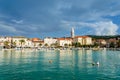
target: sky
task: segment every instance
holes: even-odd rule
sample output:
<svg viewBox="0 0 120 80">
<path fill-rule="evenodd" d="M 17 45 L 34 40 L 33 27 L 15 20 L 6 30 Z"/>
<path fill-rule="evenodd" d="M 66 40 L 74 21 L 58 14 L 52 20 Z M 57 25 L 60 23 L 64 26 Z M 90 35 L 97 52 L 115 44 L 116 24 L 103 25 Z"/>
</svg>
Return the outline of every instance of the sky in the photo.
<svg viewBox="0 0 120 80">
<path fill-rule="evenodd" d="M 75 31 L 75 35 L 116 35 L 120 34 L 120 1 L 118 0 L 0 0 L 0 36 L 17 36 L 36 37 L 42 38 L 47 37 L 66 37 L 70 36 L 70 32 L 72 27 L 74 27 Z"/>
</svg>

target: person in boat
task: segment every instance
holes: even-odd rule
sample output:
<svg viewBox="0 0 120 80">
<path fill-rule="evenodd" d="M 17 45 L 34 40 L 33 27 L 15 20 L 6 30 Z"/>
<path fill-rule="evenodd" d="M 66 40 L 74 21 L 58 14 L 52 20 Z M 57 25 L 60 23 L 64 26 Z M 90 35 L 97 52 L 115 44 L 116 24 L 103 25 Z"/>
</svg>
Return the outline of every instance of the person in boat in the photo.
<svg viewBox="0 0 120 80">
<path fill-rule="evenodd" d="M 92 62 L 92 65 L 95 66 L 95 65 L 99 66 L 99 62 L 96 63 Z"/>
<path fill-rule="evenodd" d="M 49 60 L 49 63 L 52 63 L 52 60 Z"/>
</svg>

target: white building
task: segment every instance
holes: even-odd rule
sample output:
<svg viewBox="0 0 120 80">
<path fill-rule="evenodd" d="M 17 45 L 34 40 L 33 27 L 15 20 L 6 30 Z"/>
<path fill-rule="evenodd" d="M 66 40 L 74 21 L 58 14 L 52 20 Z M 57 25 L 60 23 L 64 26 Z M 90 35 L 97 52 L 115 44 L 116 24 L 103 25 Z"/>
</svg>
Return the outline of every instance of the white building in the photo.
<svg viewBox="0 0 120 80">
<path fill-rule="evenodd" d="M 0 37 L 0 46 L 3 47 L 4 45 L 4 41 L 6 41 L 5 37 Z"/>
<path fill-rule="evenodd" d="M 16 44 L 13 44 L 17 47 L 27 47 L 28 45 L 28 38 L 20 36 L 16 37 L 12 37 L 12 42 Z M 22 44 L 21 41 L 21 40 L 23 40 Z"/>
<path fill-rule="evenodd" d="M 11 45 L 12 38 L 8 36 L 6 37 L 0 37 L 0 46 L 3 47 L 4 46 L 4 42 L 7 41 L 9 46 Z"/>
<path fill-rule="evenodd" d="M 51 45 L 56 43 L 57 41 L 57 39 L 55 38 L 46 37 L 44 40 L 44 44 L 47 44 L 48 46 L 52 46 Z"/>
<path fill-rule="evenodd" d="M 64 47 L 66 45 L 72 45 L 72 38 L 58 38 L 58 39 L 57 43 L 60 44 L 58 45 Z"/>
<path fill-rule="evenodd" d="M 30 39 L 22 36 L 16 36 L 12 37 L 0 37 L 0 47 L 4 47 L 5 45 L 4 46 L 5 41 L 7 41 L 10 49 L 10 47 L 14 47 L 21 48 L 19 47 L 29 48 L 27 47 L 31 48 L 35 47 L 39 47 L 40 45 L 41 40 L 37 38 Z M 23 42 L 21 42 L 22 39 Z"/>
<path fill-rule="evenodd" d="M 82 45 L 91 45 L 92 43 L 92 38 L 87 36 L 75 36 L 73 40 L 73 43 L 77 43 L 78 42 Z"/>
<path fill-rule="evenodd" d="M 31 47 L 38 48 L 42 46 L 42 45 L 41 41 L 42 43 L 42 40 L 38 38 L 32 38 L 32 44 L 33 46 Z"/>
</svg>

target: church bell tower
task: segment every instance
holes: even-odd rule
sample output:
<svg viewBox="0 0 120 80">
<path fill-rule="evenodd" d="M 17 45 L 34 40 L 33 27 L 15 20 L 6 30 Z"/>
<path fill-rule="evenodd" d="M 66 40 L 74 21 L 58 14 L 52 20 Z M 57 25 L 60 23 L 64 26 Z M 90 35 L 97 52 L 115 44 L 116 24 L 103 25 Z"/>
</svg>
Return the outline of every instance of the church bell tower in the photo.
<svg viewBox="0 0 120 80">
<path fill-rule="evenodd" d="M 74 38 L 75 34 L 74 36 L 74 28 L 72 26 L 71 33 L 71 38 Z"/>
</svg>

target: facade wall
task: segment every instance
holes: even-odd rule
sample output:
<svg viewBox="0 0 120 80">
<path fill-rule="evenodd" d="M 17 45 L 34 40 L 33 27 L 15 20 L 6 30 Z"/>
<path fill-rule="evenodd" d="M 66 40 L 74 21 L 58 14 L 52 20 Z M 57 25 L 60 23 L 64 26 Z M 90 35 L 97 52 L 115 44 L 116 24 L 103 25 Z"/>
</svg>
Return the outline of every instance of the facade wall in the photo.
<svg viewBox="0 0 120 80">
<path fill-rule="evenodd" d="M 20 40 L 24 40 L 26 42 L 22 43 L 22 47 L 26 47 L 27 43 L 27 38 L 21 38 L 17 37 L 19 38 L 12 38 L 12 41 L 16 43 L 16 47 L 21 47 L 21 43 Z"/>
<path fill-rule="evenodd" d="M 78 37 L 71 38 L 67 37 L 69 38 L 56 38 L 58 39 L 54 38 L 45 38 L 44 41 L 40 41 L 42 40 L 36 38 L 34 39 L 29 39 L 25 37 L 0 37 L 0 46 L 4 46 L 4 42 L 7 41 L 9 42 L 9 45 L 11 45 L 11 42 L 15 42 L 16 43 L 16 47 L 21 47 L 21 43 L 20 40 L 24 40 L 26 42 L 22 43 L 22 47 L 40 47 L 40 45 L 41 43 L 39 42 L 42 42 L 42 46 L 45 46 L 45 44 L 48 44 L 48 46 L 52 46 L 50 45 L 53 44 L 58 43 L 60 47 L 61 46 L 65 46 L 65 44 L 70 45 L 73 43 L 71 42 L 76 43 L 78 42 L 82 45 L 91 45 L 92 43 L 92 38 L 91 37 L 83 36 L 76 36 Z"/>
<path fill-rule="evenodd" d="M 44 44 L 48 44 L 48 46 L 51 46 L 51 44 L 55 44 L 57 41 L 57 39 L 53 38 L 45 38 L 44 40 Z"/>
<path fill-rule="evenodd" d="M 86 45 L 91 45 L 92 43 L 92 38 L 91 37 L 87 37 L 86 40 Z"/>
<path fill-rule="evenodd" d="M 81 37 L 76 37 L 73 39 L 73 43 L 77 43 L 78 42 L 82 45 L 91 45 L 92 43 L 92 38 L 90 37 L 85 37 L 79 36 Z"/>
<path fill-rule="evenodd" d="M 0 46 L 4 47 L 2 46 L 4 46 L 4 42 L 6 41 L 9 42 L 8 45 L 12 45 L 10 44 L 12 39 L 11 37 L 0 37 Z"/>
<path fill-rule="evenodd" d="M 70 40 L 58 40 L 59 47 L 60 46 L 65 46 L 65 44 L 70 45 L 72 44 L 72 41 Z"/>
<path fill-rule="evenodd" d="M 38 43 L 39 44 L 36 40 L 36 43 L 34 40 L 34 42 L 31 40 L 27 38 L 13 38 L 13 42 L 17 43 L 16 44 L 16 47 L 21 47 L 21 43 L 20 40 L 24 40 L 26 42 L 22 43 L 22 47 L 38 47 Z"/>
<path fill-rule="evenodd" d="M 83 42 L 82 38 L 78 37 L 80 38 L 75 38 L 73 39 L 73 43 L 77 43 L 78 41 L 82 46 Z"/>
<path fill-rule="evenodd" d="M 38 47 L 36 48 L 40 47 L 40 42 L 36 42 L 38 41 L 34 42 L 33 43 L 33 47 Z"/>
</svg>

